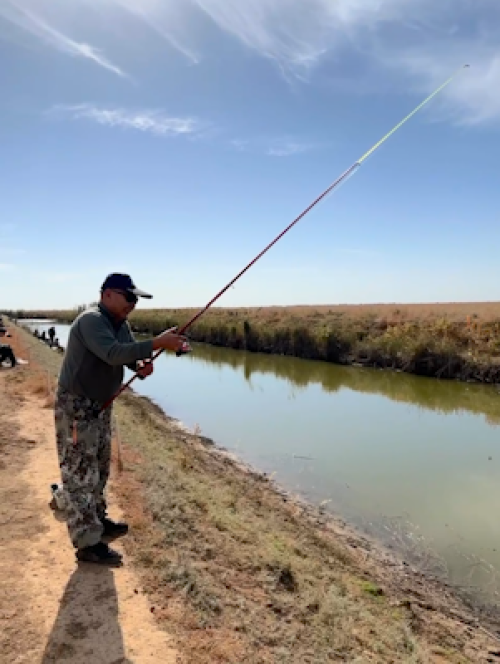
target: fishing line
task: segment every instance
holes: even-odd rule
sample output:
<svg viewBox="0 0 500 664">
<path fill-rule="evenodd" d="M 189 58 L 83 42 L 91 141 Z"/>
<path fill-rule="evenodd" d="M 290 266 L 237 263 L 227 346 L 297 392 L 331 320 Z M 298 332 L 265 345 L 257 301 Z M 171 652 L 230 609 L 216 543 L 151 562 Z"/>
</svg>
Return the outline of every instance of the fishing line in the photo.
<svg viewBox="0 0 500 664">
<path fill-rule="evenodd" d="M 355 173 L 368 158 L 400 128 L 422 108 L 445 88 L 463 69 L 471 67 L 466 64 L 462 66 L 394 127 L 345 171 L 292 222 L 273 240 L 242 270 L 222 289 L 194 316 L 176 332 L 181 335 L 197 320 L 251 267 L 299 221 L 315 206 Z M 139 373 L 135 373 L 116 393 L 112 398 L 105 403 L 101 410 L 105 410 L 137 377 Z M 152 362 L 162 353 L 164 349 L 160 349 L 152 356 Z M 187 346 L 175 354 L 179 356 L 189 351 Z"/>
</svg>

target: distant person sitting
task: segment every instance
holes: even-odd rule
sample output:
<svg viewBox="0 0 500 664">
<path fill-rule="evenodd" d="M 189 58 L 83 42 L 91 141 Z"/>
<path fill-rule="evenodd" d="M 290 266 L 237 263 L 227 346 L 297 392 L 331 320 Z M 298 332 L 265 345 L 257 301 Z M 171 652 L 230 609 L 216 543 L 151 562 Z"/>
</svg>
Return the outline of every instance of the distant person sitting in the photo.
<svg viewBox="0 0 500 664">
<path fill-rule="evenodd" d="M 4 344 L 0 344 L 0 364 L 3 364 L 4 360 L 9 360 L 12 368 L 16 366 L 17 362 L 13 351 L 10 345 Z"/>
<path fill-rule="evenodd" d="M 59 339 L 56 337 L 51 344 L 51 349 L 55 351 L 59 351 L 63 350 L 59 343 Z"/>
<path fill-rule="evenodd" d="M 47 338 L 45 330 L 43 330 L 39 338 L 43 341 L 46 342 L 47 340 Z"/>
</svg>

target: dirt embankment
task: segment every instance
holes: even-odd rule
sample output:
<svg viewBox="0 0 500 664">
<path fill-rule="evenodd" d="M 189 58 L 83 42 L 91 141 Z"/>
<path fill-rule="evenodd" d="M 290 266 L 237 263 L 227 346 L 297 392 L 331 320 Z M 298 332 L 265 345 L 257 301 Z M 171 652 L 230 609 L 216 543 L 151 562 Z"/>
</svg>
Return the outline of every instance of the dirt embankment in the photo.
<svg viewBox="0 0 500 664">
<path fill-rule="evenodd" d="M 184 661 L 176 651 L 172 637 L 156 623 L 137 573 L 130 564 L 119 570 L 97 569 L 91 565 L 77 565 L 64 522 L 57 521 L 48 506 L 50 498 L 50 484 L 59 478 L 47 372 L 29 365 L 13 369 L 0 367 L 0 663 L 5 664 L 140 664 L 177 664 Z M 25 348 L 14 342 L 16 354 L 26 357 Z M 121 513 L 115 499 L 111 501 L 113 514 L 119 517 Z"/>
<path fill-rule="evenodd" d="M 112 478 L 115 513 L 119 506 L 132 526 L 124 545 L 127 567 L 113 571 L 76 569 L 63 524 L 56 522 L 47 508 L 48 486 L 57 476 L 51 409 L 44 406 L 61 358 L 25 332 L 18 332 L 20 350 L 31 362 L 13 371 L 2 369 L 2 444 L 0 448 L 2 500 L 2 588 L 0 594 L 2 653 L 11 652 L 11 662 L 161 662 L 178 661 L 196 664 L 371 662 L 417 663 L 432 662 L 500 662 L 500 644 L 491 632 L 498 626 L 483 622 L 444 586 L 415 573 L 333 519 L 277 490 L 268 478 L 241 465 L 206 439 L 183 430 L 151 403 L 128 392 L 116 404 L 115 413 L 122 446 L 123 471 Z"/>
</svg>

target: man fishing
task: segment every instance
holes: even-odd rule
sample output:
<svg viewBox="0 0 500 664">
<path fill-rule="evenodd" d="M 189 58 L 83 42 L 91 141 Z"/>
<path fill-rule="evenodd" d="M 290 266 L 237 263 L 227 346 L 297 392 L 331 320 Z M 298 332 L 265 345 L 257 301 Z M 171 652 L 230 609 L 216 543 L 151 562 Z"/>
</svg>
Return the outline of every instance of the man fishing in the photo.
<svg viewBox="0 0 500 664">
<path fill-rule="evenodd" d="M 51 346 L 53 345 L 56 332 L 55 327 L 53 326 L 48 329 L 48 334 Z"/>
<path fill-rule="evenodd" d="M 113 522 L 106 514 L 105 487 L 109 477 L 111 452 L 111 406 L 103 407 L 123 383 L 124 365 L 136 372 L 140 378 L 145 378 L 153 372 L 152 353 L 158 349 L 176 352 L 186 349 L 186 337 L 176 334 L 174 327 L 149 340 L 136 342 L 127 319 L 135 307 L 139 297 L 148 298 L 153 296 L 138 289 L 129 275 L 114 273 L 107 276 L 101 288 L 101 297 L 97 306 L 85 310 L 76 318 L 71 326 L 65 354 L 59 377 L 55 405 L 55 419 L 57 450 L 65 500 L 68 531 L 79 561 L 116 565 L 121 563 L 122 556 L 108 546 L 107 542 L 128 533 L 128 524 Z"/>
<path fill-rule="evenodd" d="M 127 525 L 114 523 L 106 517 L 106 507 L 103 492 L 109 474 L 111 429 L 110 407 L 115 398 L 138 376 L 144 378 L 152 373 L 152 362 L 140 362 L 155 359 L 164 349 L 180 353 L 186 350 L 186 337 L 168 330 L 151 340 L 139 342 L 134 340 L 126 319 L 135 306 L 138 297 L 152 297 L 137 289 L 128 275 L 111 273 L 104 282 L 98 307 L 82 313 L 73 323 L 59 380 L 55 413 L 58 452 L 64 488 L 69 497 L 68 526 L 70 535 L 77 552 L 77 559 L 95 562 L 120 562 L 121 556 L 110 549 L 101 538 L 111 538 L 125 534 L 128 530 Z M 457 71 L 357 160 L 284 229 L 193 317 L 181 329 L 181 334 L 197 320 L 253 265 L 318 203 L 351 175 L 404 124 L 454 79 Z M 121 385 L 124 364 L 137 372 L 125 385 Z"/>
</svg>

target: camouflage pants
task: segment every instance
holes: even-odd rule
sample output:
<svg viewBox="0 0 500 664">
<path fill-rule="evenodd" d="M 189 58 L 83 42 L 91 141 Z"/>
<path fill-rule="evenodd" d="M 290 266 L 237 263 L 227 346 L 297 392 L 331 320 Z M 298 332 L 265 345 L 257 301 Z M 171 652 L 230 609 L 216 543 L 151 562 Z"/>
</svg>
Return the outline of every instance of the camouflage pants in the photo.
<svg viewBox="0 0 500 664">
<path fill-rule="evenodd" d="M 111 453 L 111 406 L 99 415 L 99 405 L 88 398 L 73 395 L 59 388 L 56 396 L 55 409 L 55 422 L 57 449 L 62 482 L 67 506 L 66 512 L 69 535 L 75 548 L 81 548 L 97 544 L 100 540 L 103 531 L 102 520 L 106 513 L 106 504 L 104 490 L 109 477 Z"/>
</svg>

